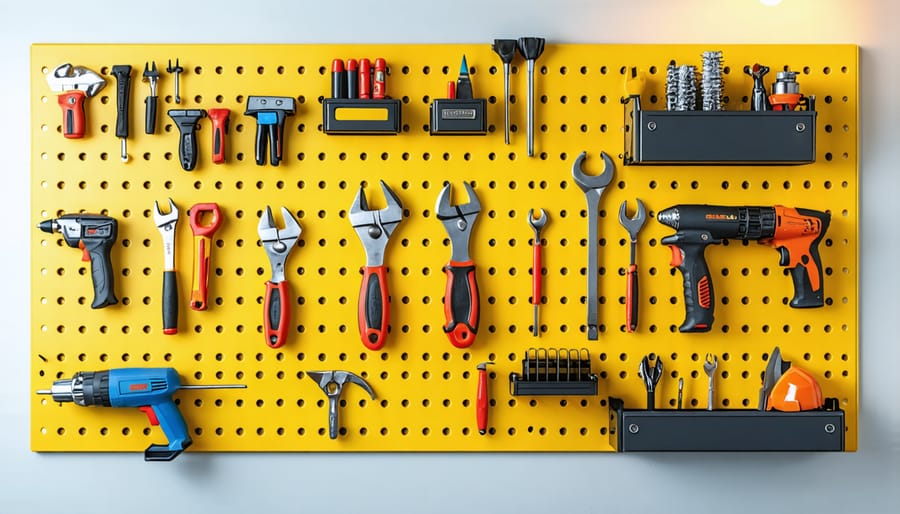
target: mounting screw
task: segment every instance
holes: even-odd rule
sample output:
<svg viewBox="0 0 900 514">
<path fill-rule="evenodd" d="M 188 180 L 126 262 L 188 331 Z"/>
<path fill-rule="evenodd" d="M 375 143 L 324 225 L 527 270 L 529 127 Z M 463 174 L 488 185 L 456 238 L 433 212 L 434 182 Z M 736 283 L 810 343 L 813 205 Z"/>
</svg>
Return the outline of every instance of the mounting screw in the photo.
<svg viewBox="0 0 900 514">
<path fill-rule="evenodd" d="M 806 124 L 801 122 L 796 124 L 795 129 L 798 133 L 801 133 L 805 131 L 806 129 Z"/>
<path fill-rule="evenodd" d="M 836 428 L 834 424 L 830 423 L 827 423 L 824 428 L 826 433 L 831 434 L 835 432 Z"/>
<path fill-rule="evenodd" d="M 637 424 L 631 423 L 628 428 L 629 432 L 633 434 L 637 434 L 639 431 L 639 427 Z"/>
<path fill-rule="evenodd" d="M 657 126 L 656 122 L 652 121 L 650 121 L 649 123 L 648 121 L 647 127 L 649 131 L 653 131 L 656 130 Z"/>
</svg>

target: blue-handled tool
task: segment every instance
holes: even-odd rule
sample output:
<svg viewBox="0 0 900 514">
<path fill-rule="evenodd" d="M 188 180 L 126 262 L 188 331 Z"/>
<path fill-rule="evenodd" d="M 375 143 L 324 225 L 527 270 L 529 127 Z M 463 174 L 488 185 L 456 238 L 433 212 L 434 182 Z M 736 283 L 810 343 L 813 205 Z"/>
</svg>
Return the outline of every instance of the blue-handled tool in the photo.
<svg viewBox="0 0 900 514">
<path fill-rule="evenodd" d="M 192 444 L 185 421 L 173 399 L 173 394 L 180 389 L 220 389 L 247 388 L 241 384 L 219 385 L 182 385 L 177 371 L 173 368 L 121 368 L 105 371 L 76 373 L 72 378 L 54 381 L 50 390 L 38 390 L 37 394 L 50 394 L 56 402 L 73 402 L 81 406 L 126 407 L 136 407 L 147 415 L 152 425 L 161 427 L 168 441 L 167 445 L 152 444 L 144 452 L 145 461 L 171 461 Z"/>
</svg>

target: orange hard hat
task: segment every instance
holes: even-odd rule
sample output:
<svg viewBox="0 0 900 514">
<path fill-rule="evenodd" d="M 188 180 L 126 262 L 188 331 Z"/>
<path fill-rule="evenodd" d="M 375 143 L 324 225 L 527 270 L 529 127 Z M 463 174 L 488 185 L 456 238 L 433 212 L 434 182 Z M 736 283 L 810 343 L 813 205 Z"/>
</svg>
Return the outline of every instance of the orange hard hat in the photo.
<svg viewBox="0 0 900 514">
<path fill-rule="evenodd" d="M 773 410 L 788 412 L 794 412 L 821 409 L 824 404 L 821 388 L 813 376 L 797 366 L 792 366 L 783 373 L 774 386 L 767 399 L 766 410 Z"/>
</svg>

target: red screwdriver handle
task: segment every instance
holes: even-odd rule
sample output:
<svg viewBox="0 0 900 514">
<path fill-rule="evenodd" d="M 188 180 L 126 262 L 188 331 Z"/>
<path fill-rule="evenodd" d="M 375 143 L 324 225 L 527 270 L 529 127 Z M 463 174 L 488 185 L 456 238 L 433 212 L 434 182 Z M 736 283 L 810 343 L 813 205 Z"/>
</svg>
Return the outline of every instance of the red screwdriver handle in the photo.
<svg viewBox="0 0 900 514">
<path fill-rule="evenodd" d="M 290 306 L 288 285 L 287 281 L 276 283 L 267 280 L 264 304 L 264 331 L 267 345 L 272 348 L 278 348 L 284 345 L 287 339 L 288 326 L 290 322 Z"/>
<path fill-rule="evenodd" d="M 635 264 L 631 264 L 628 268 L 626 274 L 627 287 L 626 292 L 626 329 L 628 333 L 632 333 L 636 330 L 638 321 L 638 279 L 637 268 Z"/>
<path fill-rule="evenodd" d="M 58 103 L 63 111 L 63 133 L 66 138 L 73 139 L 83 138 L 85 131 L 85 123 L 84 102 L 86 98 L 86 94 L 82 91 L 78 90 L 74 90 L 58 95 Z"/>
<path fill-rule="evenodd" d="M 489 403 L 487 387 L 487 370 L 478 368 L 478 381 L 476 397 L 476 413 L 477 427 L 480 434 L 484 435 L 487 431 L 488 409 Z"/>
<path fill-rule="evenodd" d="M 533 280 L 532 305 L 538 305 L 541 303 L 542 293 L 542 248 L 541 244 L 538 240 L 533 246 Z"/>
<path fill-rule="evenodd" d="M 369 350 L 380 350 L 385 343 L 388 332 L 388 323 L 390 315 L 390 308 L 387 283 L 386 266 L 381 266 L 364 266 L 363 271 L 363 276 L 360 290 L 358 308 L 358 321 L 360 336 L 363 343 Z"/>
<path fill-rule="evenodd" d="M 213 131 L 212 160 L 214 164 L 223 164 L 226 160 L 226 136 L 228 132 L 230 110 L 225 108 L 217 108 L 208 110 L 208 115 L 212 123 Z"/>
<path fill-rule="evenodd" d="M 465 262 L 457 262 L 451 261 L 445 269 L 447 276 L 447 282 L 444 299 L 444 308 L 447 325 L 442 328 L 452 344 L 458 348 L 467 348 L 473 344 L 477 331 L 480 315 L 479 294 L 476 279 L 474 262 L 470 260 Z"/>
</svg>

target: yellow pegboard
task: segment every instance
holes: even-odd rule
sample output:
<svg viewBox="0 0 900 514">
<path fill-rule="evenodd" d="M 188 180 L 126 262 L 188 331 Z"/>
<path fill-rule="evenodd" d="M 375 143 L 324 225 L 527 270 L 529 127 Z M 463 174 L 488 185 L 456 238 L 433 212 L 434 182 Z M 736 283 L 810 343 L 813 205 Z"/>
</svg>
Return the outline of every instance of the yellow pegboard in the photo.
<svg viewBox="0 0 900 514">
<path fill-rule="evenodd" d="M 846 449 L 856 450 L 858 361 L 858 122 L 858 47 L 851 45 L 723 45 L 728 110 L 747 109 L 751 82 L 740 70 L 755 62 L 798 71 L 802 92 L 818 96 L 816 164 L 797 166 L 623 166 L 618 158 L 615 181 L 602 197 L 600 227 L 600 341 L 588 342 L 585 335 L 586 215 L 584 195 L 571 181 L 572 161 L 583 149 L 589 153 L 586 169 L 599 171 L 599 151 L 621 155 L 625 70 L 633 65 L 648 73 L 644 108 L 664 109 L 665 67 L 669 61 L 698 65 L 706 45 L 548 45 L 537 66 L 536 157 L 525 156 L 525 66 L 517 59 L 512 76 L 512 145 L 503 143 L 502 67 L 487 45 L 292 45 L 288 46 L 42 45 L 32 46 L 32 216 L 35 222 L 69 212 L 103 212 L 119 219 L 119 239 L 112 252 L 119 305 L 91 311 L 89 268 L 57 236 L 32 231 L 32 385 L 35 390 L 78 371 L 137 366 L 175 366 L 186 383 L 246 383 L 247 390 L 185 391 L 176 394 L 198 451 L 609 451 L 607 395 L 643 407 L 646 392 L 636 372 L 640 358 L 651 351 L 663 357 L 667 369 L 657 391 L 657 405 L 674 406 L 678 377 L 684 377 L 686 407 L 706 407 L 706 381 L 701 362 L 706 352 L 718 353 L 717 408 L 754 408 L 767 353 L 778 344 L 786 358 L 815 374 L 826 396 L 838 397 L 847 414 Z M 624 269 L 628 260 L 627 235 L 616 219 L 620 202 L 638 197 L 654 212 L 677 203 L 780 204 L 830 211 L 833 219 L 822 248 L 827 306 L 798 311 L 785 306 L 793 288 L 771 248 L 754 245 L 713 246 L 706 252 L 718 296 L 715 328 L 708 334 L 678 334 L 683 315 L 681 277 L 668 266 L 670 251 L 658 243 L 671 230 L 650 219 L 640 235 L 641 320 L 637 334 L 624 333 Z M 483 207 L 472 242 L 482 300 L 481 330 L 474 345 L 465 351 L 452 347 L 442 332 L 442 299 L 450 244 L 432 209 L 444 181 L 452 181 L 459 202 L 462 180 L 473 181 Z M 347 211 L 361 182 L 376 208 L 384 206 L 376 185 L 383 178 L 400 197 L 407 211 L 387 250 L 392 313 L 390 337 L 382 352 L 368 352 L 357 338 L 356 307 L 364 251 L 347 219 Z M 329 136 L 322 134 L 321 98 L 329 95 L 332 58 L 385 57 L 389 65 L 388 94 L 403 101 L 403 132 L 396 136 Z M 37 394 L 31 398 L 33 451 L 139 451 L 164 437 L 138 410 L 62 407 Z M 304 226 L 301 241 L 287 261 L 293 327 L 286 347 L 267 349 L 262 336 L 262 297 L 270 266 L 257 238 L 256 225 L 266 205 L 288 207 Z M 510 397 L 507 378 L 532 346 L 589 349 L 600 380 L 600 395 L 588 398 Z M 476 96 L 487 97 L 490 128 L 488 136 L 430 137 L 427 128 L 430 99 L 442 97 L 466 54 Z M 61 113 L 44 75 L 63 61 L 86 66 L 106 75 L 108 87 L 87 102 L 87 136 L 67 141 L 61 134 Z M 226 216 L 212 253 L 211 308 L 204 313 L 187 309 L 193 243 L 184 210 L 195 203 L 217 201 Z M 227 165 L 212 165 L 209 120 L 200 123 L 200 160 L 195 172 L 183 172 L 178 163 L 178 131 L 164 113 L 173 107 L 232 109 Z M 295 96 L 299 112 L 287 121 L 284 163 L 277 168 L 253 163 L 254 120 L 242 115 L 247 95 Z M 165 337 L 161 328 L 162 242 L 151 217 L 153 203 L 169 197 L 182 209 L 176 246 L 181 302 L 179 334 Z M 326 398 L 304 371 L 345 369 L 365 376 L 379 397 L 374 402 L 358 387 L 346 388 L 341 409 L 341 437 L 328 439 Z M 143 134 L 143 100 L 149 88 L 139 80 L 145 60 L 163 64 L 177 57 L 184 66 L 181 106 L 174 105 L 172 77 L 164 73 L 159 85 L 161 134 Z M 531 230 L 526 221 L 528 210 L 544 207 L 551 219 L 544 231 L 544 299 L 540 339 L 531 336 Z M 122 164 L 115 135 L 115 83 L 109 68 L 126 62 L 134 67 L 131 108 L 130 162 Z M 492 359 L 490 433 L 481 437 L 475 428 L 476 363 Z"/>
</svg>

